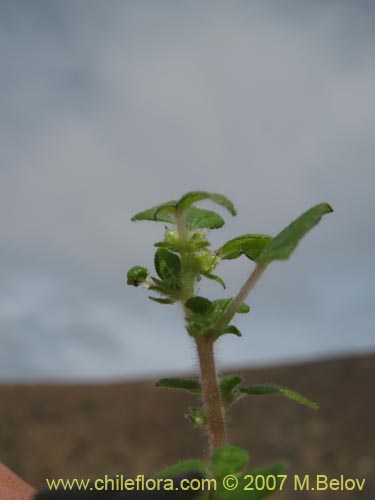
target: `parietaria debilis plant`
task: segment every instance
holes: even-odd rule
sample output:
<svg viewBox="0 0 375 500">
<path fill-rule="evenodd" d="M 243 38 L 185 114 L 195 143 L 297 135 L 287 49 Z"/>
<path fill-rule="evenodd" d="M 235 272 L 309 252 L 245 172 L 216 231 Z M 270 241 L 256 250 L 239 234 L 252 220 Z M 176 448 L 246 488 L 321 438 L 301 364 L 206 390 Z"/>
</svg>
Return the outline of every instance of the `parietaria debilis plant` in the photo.
<svg viewBox="0 0 375 500">
<path fill-rule="evenodd" d="M 220 479 L 229 474 L 235 475 L 241 486 L 229 492 L 219 481 L 217 490 L 209 493 L 202 493 L 203 497 L 217 500 L 263 498 L 276 491 L 281 482 L 284 465 L 282 461 L 243 473 L 249 459 L 246 451 L 227 442 L 226 415 L 232 404 L 240 399 L 255 395 L 278 394 L 314 409 L 318 408 L 316 404 L 289 389 L 270 384 L 242 385 L 244 380 L 235 374 L 218 377 L 215 365 L 214 344 L 224 334 L 242 335 L 232 321 L 236 314 L 247 314 L 251 308 L 244 302 L 257 282 L 272 261 L 288 259 L 303 236 L 319 222 L 322 216 L 333 211 L 328 203 L 320 203 L 309 209 L 275 236 L 247 233 L 224 243 L 219 249 L 211 250 L 206 231 L 221 228 L 224 224 L 223 218 L 216 212 L 198 207 L 196 203 L 209 200 L 228 210 L 231 215 L 236 216 L 236 210 L 232 202 L 221 194 L 202 191 L 194 191 L 186 194 L 179 199 L 158 205 L 133 216 L 132 221 L 157 221 L 165 224 L 164 240 L 155 243 L 156 250 L 154 259 L 155 277 L 146 267 L 134 266 L 127 273 L 127 284 L 136 286 L 143 285 L 151 292 L 150 299 L 161 304 L 181 303 L 183 309 L 187 332 L 195 343 L 199 360 L 200 374 L 198 379 L 166 378 L 156 381 L 157 387 L 188 391 L 199 396 L 203 406 L 189 409 L 186 416 L 193 426 L 206 428 L 212 456 L 209 464 L 199 460 L 187 460 L 170 467 L 157 476 L 165 477 L 197 471 L 208 477 Z M 224 281 L 215 271 L 222 260 L 236 259 L 243 255 L 255 265 L 248 278 L 236 296 L 232 298 L 220 298 L 212 300 L 196 294 L 196 285 L 203 278 L 216 281 L 222 288 L 226 288 Z M 244 491 L 240 482 L 250 475 L 273 476 L 276 480 L 274 485 L 266 481 L 262 491 Z"/>
</svg>

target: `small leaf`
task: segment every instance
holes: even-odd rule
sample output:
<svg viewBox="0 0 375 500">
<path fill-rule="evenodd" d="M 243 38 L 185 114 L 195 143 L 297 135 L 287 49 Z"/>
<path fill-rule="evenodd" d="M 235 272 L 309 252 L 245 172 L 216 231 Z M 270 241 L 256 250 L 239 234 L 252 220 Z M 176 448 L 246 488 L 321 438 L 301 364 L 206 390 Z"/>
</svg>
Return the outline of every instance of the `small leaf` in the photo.
<svg viewBox="0 0 375 500">
<path fill-rule="evenodd" d="M 138 286 L 147 280 L 147 279 L 149 275 L 149 271 L 144 267 L 138 266 L 134 266 L 128 271 L 127 276 L 127 284 L 129 285 Z"/>
<path fill-rule="evenodd" d="M 209 273 L 204 273 L 204 276 L 209 279 L 217 282 L 225 289 L 226 289 L 226 285 L 223 279 L 220 277 L 216 275 Z"/>
<path fill-rule="evenodd" d="M 204 229 L 202 228 L 211 229 L 217 229 L 222 227 L 225 223 L 224 219 L 220 215 L 215 212 L 191 206 L 187 209 L 186 214 L 186 222 L 188 226 L 192 229 Z"/>
<path fill-rule="evenodd" d="M 238 328 L 236 326 L 232 325 L 229 325 L 222 330 L 222 334 L 233 334 L 239 337 L 243 336 L 242 335 L 242 334 Z"/>
<path fill-rule="evenodd" d="M 239 330 L 233 325 L 225 326 L 225 328 L 221 330 L 217 329 L 216 325 L 228 305 L 233 299 L 218 299 L 212 302 L 203 297 L 197 296 L 198 297 L 193 297 L 186 302 L 185 305 L 193 314 L 187 316 L 188 330 L 191 336 L 202 335 L 211 335 L 216 338 L 225 333 L 232 333 L 240 336 L 241 334 Z M 246 304 L 242 304 L 237 312 L 243 313 L 248 312 L 249 308 Z"/>
<path fill-rule="evenodd" d="M 229 474 L 235 474 L 241 471 L 245 467 L 249 460 L 249 455 L 244 449 L 228 444 L 216 448 L 211 458 L 212 463 L 212 467 L 214 472 L 217 477 L 222 478 Z"/>
<path fill-rule="evenodd" d="M 268 263 L 274 260 L 278 260 L 287 259 L 295 248 L 303 236 L 319 222 L 323 215 L 327 214 L 333 211 L 332 207 L 326 203 L 321 203 L 311 208 L 295 220 L 268 243 L 260 254 L 255 260 L 260 263 Z"/>
<path fill-rule="evenodd" d="M 186 391 L 191 393 L 198 394 L 201 392 L 201 385 L 199 381 L 195 379 L 171 378 L 165 378 L 158 380 L 155 384 L 156 387 L 159 387 L 171 389 L 177 389 Z"/>
<path fill-rule="evenodd" d="M 176 301 L 175 300 L 168 298 L 162 298 L 150 296 L 148 296 L 149 299 L 160 304 L 172 304 Z"/>
<path fill-rule="evenodd" d="M 278 393 L 280 389 L 281 388 L 277 386 L 272 384 L 254 384 L 249 386 L 241 388 L 241 392 L 251 395 L 262 395 L 267 394 Z"/>
<path fill-rule="evenodd" d="M 187 473 L 189 473 L 193 471 L 200 472 L 205 475 L 207 471 L 206 467 L 204 463 L 198 460 L 191 459 L 189 460 L 185 460 L 177 463 L 166 468 L 162 471 L 158 473 L 153 477 L 158 478 L 172 478 L 177 475 Z"/>
<path fill-rule="evenodd" d="M 281 388 L 280 393 L 284 396 L 293 400 L 301 404 L 309 407 L 315 410 L 319 410 L 319 406 L 315 403 L 295 392 L 287 389 Z"/>
<path fill-rule="evenodd" d="M 218 299 L 214 301 L 213 302 L 216 307 L 221 314 L 225 311 L 229 304 L 233 299 L 231 298 L 229 299 Z M 246 304 L 244 303 L 243 302 L 237 311 L 237 313 L 244 314 L 248 313 L 250 311 L 250 307 Z"/>
<path fill-rule="evenodd" d="M 250 306 L 244 303 L 242 303 L 237 311 L 237 313 L 242 314 L 246 314 L 250 312 Z"/>
<path fill-rule="evenodd" d="M 178 201 L 176 207 L 179 212 L 185 210 L 194 203 L 204 200 L 210 200 L 228 209 L 232 215 L 236 215 L 236 210 L 232 202 L 227 198 L 223 195 L 216 193 L 210 193 L 203 191 L 194 191 L 186 194 Z"/>
<path fill-rule="evenodd" d="M 272 237 L 264 234 L 245 234 L 245 235 L 232 239 L 227 242 L 216 252 L 219 257 L 223 259 L 235 259 L 244 253 L 250 260 L 256 260 L 259 256 L 264 248 L 272 239 Z"/>
<path fill-rule="evenodd" d="M 193 426 L 197 428 L 199 427 L 203 427 L 207 425 L 207 419 L 204 410 L 201 408 L 190 408 L 189 407 L 188 412 L 185 416 Z"/>
<path fill-rule="evenodd" d="M 165 248 L 173 252 L 177 252 L 180 250 L 180 246 L 179 244 L 175 244 L 164 241 L 160 241 L 155 243 L 154 246 L 158 248 Z"/>
<path fill-rule="evenodd" d="M 185 303 L 185 307 L 186 307 L 191 310 L 194 314 L 205 315 L 211 311 L 213 310 L 213 303 L 209 300 L 203 297 L 199 296 L 195 296 L 188 299 Z"/>
<path fill-rule="evenodd" d="M 243 379 L 241 377 L 234 375 L 228 375 L 223 377 L 219 381 L 219 388 L 222 400 L 225 406 L 227 406 L 233 402 L 238 396 L 237 386 L 242 383 Z"/>
<path fill-rule="evenodd" d="M 173 214 L 174 208 L 177 202 L 175 200 L 162 204 L 156 206 L 136 214 L 130 219 L 133 221 L 140 221 L 145 220 L 154 221 L 158 221 L 170 223 L 175 223 L 175 219 Z"/>
<path fill-rule="evenodd" d="M 295 392 L 288 389 L 271 384 L 252 384 L 254 385 L 247 386 L 240 389 L 241 393 L 249 395 L 260 395 L 276 393 L 293 400 L 301 404 L 309 407 L 315 410 L 319 408 L 317 404 L 305 398 L 299 394 Z"/>
<path fill-rule="evenodd" d="M 177 255 L 166 249 L 162 248 L 158 248 L 155 254 L 154 262 L 157 273 L 162 280 L 166 282 L 170 281 L 171 279 L 178 280 L 179 275 L 181 268 L 181 263 L 180 259 Z"/>
</svg>

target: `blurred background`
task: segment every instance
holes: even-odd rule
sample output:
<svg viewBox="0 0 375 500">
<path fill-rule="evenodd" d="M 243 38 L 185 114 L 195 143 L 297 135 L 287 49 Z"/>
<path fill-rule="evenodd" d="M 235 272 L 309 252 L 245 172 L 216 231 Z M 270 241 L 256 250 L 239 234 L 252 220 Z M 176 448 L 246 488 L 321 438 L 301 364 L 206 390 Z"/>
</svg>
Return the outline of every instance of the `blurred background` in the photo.
<svg viewBox="0 0 375 500">
<path fill-rule="evenodd" d="M 374 346 L 372 318 L 375 296 L 373 246 L 374 138 L 375 124 L 374 3 L 365 1 L 201 2 L 90 0 L 4 0 L 0 2 L 1 94 L 0 134 L 1 146 L 0 195 L 1 276 L 0 289 L 0 379 L 6 381 L 127 378 L 189 370 L 195 358 L 178 309 L 149 302 L 144 290 L 126 287 L 125 275 L 131 265 L 152 266 L 154 243 L 163 237 L 163 224 L 129 222 L 132 214 L 195 189 L 222 192 L 235 202 L 239 214 L 235 219 L 225 213 L 226 227 L 211 234 L 214 246 L 248 231 L 275 234 L 312 204 L 328 200 L 336 210 L 305 238 L 289 262 L 273 264 L 249 301 L 254 311 L 237 322 L 246 334 L 243 339 L 223 338 L 217 351 L 222 365 L 275 363 L 363 352 Z M 245 258 L 221 265 L 228 287 L 224 295 L 220 286 L 201 286 L 200 293 L 217 297 L 234 295 L 252 266 Z"/>
<path fill-rule="evenodd" d="M 239 339 L 229 336 L 218 343 L 219 367 L 259 367 L 301 363 L 363 356 L 368 371 L 374 347 L 374 168 L 375 96 L 374 31 L 375 3 L 370 1 L 214 1 L 26 0 L 0 0 L 1 91 L 0 96 L 0 272 L 0 378 L 10 399 L 20 387 L 16 383 L 108 382 L 190 371 L 197 366 L 193 346 L 184 332 L 180 309 L 150 302 L 144 290 L 126 287 L 126 271 L 135 264 L 152 267 L 154 243 L 163 237 L 163 224 L 129 222 L 132 214 L 195 189 L 223 193 L 233 200 L 239 212 L 235 219 L 223 212 L 227 226 L 210 234 L 215 249 L 229 238 L 248 232 L 275 234 L 313 204 L 328 201 L 336 210 L 304 239 L 289 262 L 272 264 L 248 301 L 253 312 L 236 320 L 245 337 Z M 199 293 L 214 298 L 234 295 L 252 268 L 248 259 L 222 263 L 222 274 L 229 288 L 202 283 Z M 18 461 L 24 445 L 30 458 L 37 435 L 28 428 L 16 456 L 13 434 L 3 439 L 8 459 L 31 479 L 42 477 L 44 469 L 33 475 Z M 46 430 L 54 418 L 43 405 L 44 392 L 26 408 L 36 407 L 36 428 Z M 85 446 L 68 454 L 67 463 L 82 463 Z M 12 409 L 3 415 L 8 430 L 16 420 Z M 348 371 L 336 370 L 338 384 Z M 326 389 L 324 375 L 316 398 Z M 31 414 L 19 408 L 21 421 Z M 18 400 L 29 401 L 27 389 Z M 357 421 L 354 415 L 343 434 Z M 323 434 L 314 429 L 312 441 Z M 296 379 L 304 378 L 302 367 Z"/>
</svg>

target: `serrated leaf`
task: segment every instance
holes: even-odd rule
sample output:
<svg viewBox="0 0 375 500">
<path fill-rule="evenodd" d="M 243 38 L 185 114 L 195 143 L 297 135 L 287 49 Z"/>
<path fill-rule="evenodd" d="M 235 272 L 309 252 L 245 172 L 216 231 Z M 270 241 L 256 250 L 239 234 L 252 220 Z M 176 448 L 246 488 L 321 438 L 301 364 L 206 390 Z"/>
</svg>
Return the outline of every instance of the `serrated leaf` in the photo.
<svg viewBox="0 0 375 500">
<path fill-rule="evenodd" d="M 173 213 L 177 202 L 173 199 L 172 201 L 158 205 L 144 211 L 138 213 L 134 215 L 131 219 L 133 221 L 140 221 L 144 220 L 153 221 L 158 221 L 170 223 L 175 223 L 175 219 Z"/>
<path fill-rule="evenodd" d="M 157 274 L 165 283 L 171 280 L 178 281 L 179 275 L 181 268 L 181 262 L 179 256 L 164 248 L 158 248 L 155 254 L 154 264 Z"/>
<path fill-rule="evenodd" d="M 193 204 L 199 201 L 210 200 L 228 209 L 232 215 L 236 215 L 236 210 L 233 203 L 226 197 L 218 193 L 210 193 L 203 191 L 194 191 L 186 194 L 178 201 L 176 207 L 178 211 L 182 211 L 186 209 Z"/>
<path fill-rule="evenodd" d="M 172 478 L 177 475 L 187 473 L 189 473 L 193 471 L 200 472 L 205 475 L 207 471 L 207 469 L 204 463 L 198 460 L 191 459 L 189 460 L 185 460 L 172 465 L 166 468 L 162 471 L 158 473 L 153 477 L 158 478 Z"/>
<path fill-rule="evenodd" d="M 303 236 L 318 223 L 323 216 L 333 211 L 332 207 L 326 203 L 321 203 L 311 208 L 295 220 L 276 236 L 267 244 L 259 256 L 255 260 L 260 263 L 268 263 L 274 260 L 280 260 L 287 259 L 296 247 Z"/>
<path fill-rule="evenodd" d="M 301 404 L 309 407 L 315 410 L 319 408 L 317 404 L 307 399 L 294 391 L 272 384 L 252 384 L 254 385 L 247 386 L 240 389 L 241 394 L 254 395 L 274 394 L 276 393 L 293 400 Z"/>
<path fill-rule="evenodd" d="M 225 489 L 221 481 L 217 481 L 217 490 L 212 495 L 213 500 L 261 500 L 268 497 L 279 490 L 285 467 L 285 463 L 282 461 L 279 462 L 247 471 L 238 476 L 239 483 L 237 487 L 232 491 Z M 248 489 L 250 482 L 250 476 L 256 477 L 264 476 L 265 479 L 269 476 L 275 477 L 275 484 L 271 481 L 269 490 L 266 486 L 263 490 L 254 488 L 253 490 Z M 267 485 L 267 479 L 264 484 Z"/>
<path fill-rule="evenodd" d="M 231 404 L 237 397 L 238 393 L 237 386 L 242 383 L 243 379 L 241 377 L 234 375 L 228 375 L 223 377 L 219 381 L 219 388 L 222 400 L 225 406 Z"/>
<path fill-rule="evenodd" d="M 155 386 L 163 388 L 183 390 L 191 393 L 198 394 L 201 392 L 201 385 L 199 381 L 195 379 L 173 378 L 163 378 L 156 381 Z"/>
<path fill-rule="evenodd" d="M 242 334 L 238 328 L 236 326 L 232 325 L 229 325 L 223 329 L 221 334 L 233 334 L 239 337 L 243 336 L 242 335 Z"/>
<path fill-rule="evenodd" d="M 215 474 L 218 478 L 222 478 L 229 474 L 235 474 L 241 471 L 245 467 L 249 460 L 249 456 L 247 452 L 243 449 L 233 445 L 228 444 L 217 447 L 213 454 L 211 458 L 212 468 Z"/>
<path fill-rule="evenodd" d="M 228 241 L 216 252 L 218 256 L 223 259 L 235 259 L 243 254 L 252 260 L 256 260 L 259 256 L 267 244 L 269 244 L 273 237 L 263 234 L 246 234 Z"/>
<path fill-rule="evenodd" d="M 205 315 L 212 311 L 214 307 L 212 302 L 206 298 L 204 297 L 199 296 L 195 296 L 188 299 L 185 303 L 185 307 L 186 307 L 191 310 L 194 314 Z"/>
<path fill-rule="evenodd" d="M 192 206 L 186 210 L 186 222 L 188 226 L 192 229 L 217 229 L 222 227 L 225 223 L 224 219 L 217 213 L 213 211 L 203 209 Z"/>
<path fill-rule="evenodd" d="M 209 273 L 204 273 L 204 276 L 209 279 L 217 282 L 225 289 L 226 289 L 226 285 L 223 279 L 220 277 L 216 275 Z"/>
<path fill-rule="evenodd" d="M 149 272 L 145 267 L 139 266 L 134 266 L 128 271 L 127 276 L 127 284 L 129 285 L 138 286 L 147 280 L 149 273 Z"/>
<path fill-rule="evenodd" d="M 150 296 L 148 296 L 149 299 L 157 303 L 162 304 L 172 304 L 176 301 L 175 300 L 168 298 L 162 298 Z"/>
</svg>

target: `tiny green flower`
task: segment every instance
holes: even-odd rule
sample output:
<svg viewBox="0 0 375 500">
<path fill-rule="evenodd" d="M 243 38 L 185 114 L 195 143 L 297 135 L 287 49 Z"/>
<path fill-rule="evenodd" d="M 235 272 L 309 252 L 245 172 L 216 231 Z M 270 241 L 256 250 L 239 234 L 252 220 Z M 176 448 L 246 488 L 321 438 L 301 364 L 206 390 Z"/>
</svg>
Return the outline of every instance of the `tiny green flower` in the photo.
<svg viewBox="0 0 375 500">
<path fill-rule="evenodd" d="M 198 272 L 202 274 L 209 273 L 213 270 L 214 270 L 218 263 L 218 259 L 216 255 L 213 253 L 209 251 L 205 251 L 195 255 L 195 261 L 197 268 Z"/>
</svg>

